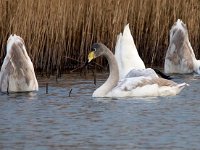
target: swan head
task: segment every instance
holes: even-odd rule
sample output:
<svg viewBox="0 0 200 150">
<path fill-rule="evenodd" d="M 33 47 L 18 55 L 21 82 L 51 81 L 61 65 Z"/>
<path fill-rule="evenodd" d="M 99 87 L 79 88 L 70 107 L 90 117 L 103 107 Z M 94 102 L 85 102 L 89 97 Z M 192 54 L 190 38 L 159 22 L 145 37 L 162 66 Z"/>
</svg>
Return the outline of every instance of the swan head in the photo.
<svg viewBox="0 0 200 150">
<path fill-rule="evenodd" d="M 94 43 L 91 48 L 92 48 L 92 50 L 88 55 L 88 62 L 90 62 L 94 59 L 102 55 L 105 51 L 106 46 L 104 44 L 100 43 Z"/>
</svg>

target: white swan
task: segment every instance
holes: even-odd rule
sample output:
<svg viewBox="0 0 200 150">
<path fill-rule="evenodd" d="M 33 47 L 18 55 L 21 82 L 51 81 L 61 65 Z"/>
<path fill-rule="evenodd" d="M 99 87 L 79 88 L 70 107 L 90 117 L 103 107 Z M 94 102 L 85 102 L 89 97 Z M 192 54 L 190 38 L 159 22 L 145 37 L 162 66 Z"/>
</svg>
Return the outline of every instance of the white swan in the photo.
<svg viewBox="0 0 200 150">
<path fill-rule="evenodd" d="M 104 84 L 94 91 L 93 95 L 91 96 L 96 97 L 137 97 L 158 96 L 166 96 L 175 95 L 179 93 L 187 84 L 186 83 L 178 84 L 172 81 L 161 78 L 158 77 L 153 70 L 149 68 L 150 72 L 152 72 L 152 75 L 149 75 L 146 70 L 147 69 L 136 69 L 137 71 L 132 70 L 134 74 L 135 72 L 135 77 L 130 76 L 130 79 L 128 75 L 119 82 L 119 71 L 117 62 L 115 57 L 112 53 L 104 44 L 100 43 L 96 43 L 92 45 L 92 49 L 94 49 L 94 51 L 90 52 L 88 56 L 88 62 L 89 62 L 93 59 L 102 55 L 105 56 L 108 61 L 110 70 L 110 74 L 108 78 Z M 143 74 L 147 72 L 147 76 Z M 136 72 L 139 72 L 139 76 L 138 73 Z"/>
<path fill-rule="evenodd" d="M 124 78 L 127 74 L 128 73 L 133 69 L 145 69 L 145 67 L 144 63 L 140 57 L 137 50 L 132 36 L 131 33 L 129 26 L 129 24 L 127 24 L 124 28 L 123 34 L 121 33 L 118 35 L 116 44 L 115 49 L 115 55 L 118 65 L 119 69 L 119 73 L 120 79 Z"/>
<path fill-rule="evenodd" d="M 33 65 L 29 56 L 28 55 L 22 38 L 16 35 L 12 35 L 8 38 L 7 43 L 7 53 L 2 66 L 1 68 L 0 77 L 0 91 L 3 92 L 20 92 L 33 91 L 37 91 L 38 89 L 38 83 L 35 74 Z"/>
<path fill-rule="evenodd" d="M 195 72 L 199 74 L 200 74 L 200 61 L 196 59 L 195 55 L 191 46 L 188 36 L 188 31 L 186 25 L 179 19 L 175 22 L 170 31 L 170 43 L 166 54 L 164 68 L 164 72 L 167 73 L 190 73 Z"/>
</svg>

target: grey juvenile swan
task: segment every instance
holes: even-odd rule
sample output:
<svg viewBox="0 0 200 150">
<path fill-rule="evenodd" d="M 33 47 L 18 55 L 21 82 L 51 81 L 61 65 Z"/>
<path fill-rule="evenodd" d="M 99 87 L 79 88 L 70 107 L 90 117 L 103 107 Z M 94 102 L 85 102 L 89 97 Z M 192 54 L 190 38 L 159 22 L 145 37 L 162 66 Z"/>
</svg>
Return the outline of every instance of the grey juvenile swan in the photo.
<svg viewBox="0 0 200 150">
<path fill-rule="evenodd" d="M 200 60 L 197 60 L 195 56 L 194 52 L 189 40 L 187 26 L 179 19 L 175 22 L 170 31 L 170 41 L 168 49 L 166 53 L 164 69 L 165 73 L 182 73 L 180 74 L 188 73 L 197 72 L 195 73 L 200 74 Z"/>
<path fill-rule="evenodd" d="M 33 65 L 29 56 L 28 55 L 22 38 L 16 35 L 12 35 L 8 38 L 7 43 L 7 53 L 2 66 L 1 68 L 0 77 L 0 91 L 3 92 L 18 92 L 37 91 L 38 89 L 38 83 L 35 74 Z"/>
<path fill-rule="evenodd" d="M 158 96 L 166 96 L 175 95 L 179 93 L 187 84 L 185 83 L 178 84 L 172 81 L 161 78 L 159 78 L 153 70 L 149 68 L 150 69 L 134 69 L 130 71 L 131 74 L 131 78 L 127 73 L 127 76 L 119 81 L 119 71 L 116 59 L 112 52 L 103 44 L 101 43 L 96 43 L 92 45 L 92 47 L 93 51 L 89 53 L 88 58 L 88 62 L 89 62 L 97 57 L 102 56 L 100 55 L 105 56 L 108 61 L 110 70 L 110 74 L 108 78 L 104 84 L 95 90 L 92 96 L 95 97 L 144 97 L 151 96 L 149 97 Z M 132 75 L 135 74 L 134 77 Z"/>
</svg>

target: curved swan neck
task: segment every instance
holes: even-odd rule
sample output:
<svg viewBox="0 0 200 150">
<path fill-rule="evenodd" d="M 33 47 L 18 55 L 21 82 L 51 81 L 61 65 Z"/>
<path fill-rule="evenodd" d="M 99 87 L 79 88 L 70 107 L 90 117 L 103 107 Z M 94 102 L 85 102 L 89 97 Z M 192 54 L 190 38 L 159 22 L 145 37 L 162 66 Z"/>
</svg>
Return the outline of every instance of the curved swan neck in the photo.
<svg viewBox="0 0 200 150">
<path fill-rule="evenodd" d="M 105 56 L 107 60 L 109 65 L 110 75 L 111 76 L 113 76 L 119 80 L 119 71 L 117 62 L 112 52 L 108 49 L 104 52 L 103 56 Z"/>
<path fill-rule="evenodd" d="M 105 48 L 104 51 L 105 52 L 101 55 L 105 56 L 108 62 L 109 66 L 110 74 L 108 78 L 104 84 L 94 91 L 93 96 L 94 97 L 106 97 L 107 94 L 115 87 L 116 87 L 119 80 L 119 71 L 116 59 L 115 58 L 111 51 L 107 48 Z"/>
</svg>

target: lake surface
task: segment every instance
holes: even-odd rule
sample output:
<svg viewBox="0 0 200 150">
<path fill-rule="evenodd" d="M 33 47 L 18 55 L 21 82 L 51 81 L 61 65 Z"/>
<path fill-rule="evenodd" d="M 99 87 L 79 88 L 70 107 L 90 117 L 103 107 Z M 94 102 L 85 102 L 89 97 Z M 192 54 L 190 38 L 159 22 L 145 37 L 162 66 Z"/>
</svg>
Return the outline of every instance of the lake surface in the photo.
<svg viewBox="0 0 200 150">
<path fill-rule="evenodd" d="M 182 149 L 200 149 L 200 77 L 192 75 L 174 76 L 174 81 L 179 82 L 186 82 L 191 85 L 185 88 L 179 95 L 170 97 L 144 98 L 100 99 L 102 98 L 94 99 L 91 96 L 96 87 L 94 84 L 93 78 L 90 74 L 85 77 L 78 74 L 63 75 L 58 81 L 53 76 L 49 79 L 38 77 L 40 88 L 39 92 L 10 94 L 0 94 L 0 150 L 45 150 L 76 149 L 107 150 L 116 149 L 120 150 L 129 149 Z M 97 74 L 97 86 L 101 85 L 109 74 Z M 46 91 L 46 83 L 48 83 L 48 94 Z"/>
</svg>

